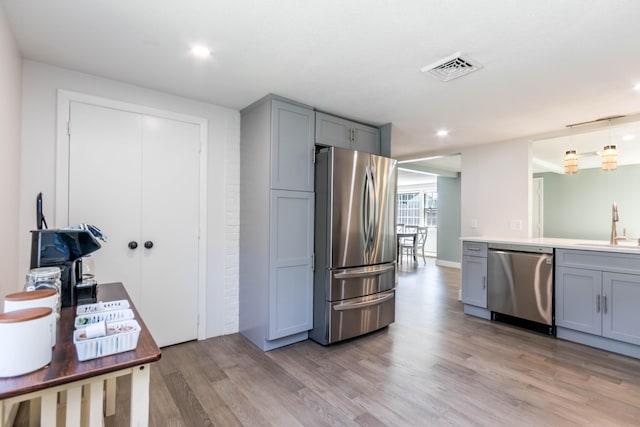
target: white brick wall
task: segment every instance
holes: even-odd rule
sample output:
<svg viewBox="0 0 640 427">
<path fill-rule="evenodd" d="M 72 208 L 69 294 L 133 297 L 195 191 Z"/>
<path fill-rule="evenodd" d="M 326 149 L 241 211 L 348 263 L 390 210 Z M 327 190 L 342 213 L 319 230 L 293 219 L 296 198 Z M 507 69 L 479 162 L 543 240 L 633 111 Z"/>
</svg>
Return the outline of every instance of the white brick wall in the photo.
<svg viewBox="0 0 640 427">
<path fill-rule="evenodd" d="M 239 327 L 239 235 L 240 213 L 240 155 L 239 134 L 237 137 L 227 138 L 226 157 L 225 196 L 226 200 L 225 225 L 225 286 L 224 297 L 225 301 L 224 334 L 238 333 Z M 239 133 L 240 123 L 232 123 L 226 128 Z"/>
</svg>

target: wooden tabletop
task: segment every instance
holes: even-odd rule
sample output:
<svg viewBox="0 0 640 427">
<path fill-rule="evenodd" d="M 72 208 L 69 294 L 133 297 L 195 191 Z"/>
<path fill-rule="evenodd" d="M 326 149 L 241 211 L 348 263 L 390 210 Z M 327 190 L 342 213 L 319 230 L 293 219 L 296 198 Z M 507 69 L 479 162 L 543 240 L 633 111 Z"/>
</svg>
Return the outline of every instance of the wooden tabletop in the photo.
<svg viewBox="0 0 640 427">
<path fill-rule="evenodd" d="M 98 284 L 97 293 L 98 301 L 129 300 L 135 319 L 142 326 L 136 349 L 129 351 L 82 362 L 78 361 L 75 347 L 73 341 L 73 335 L 76 306 L 62 308 L 58 323 L 56 345 L 53 350 L 51 363 L 47 366 L 31 373 L 11 378 L 0 378 L 0 400 L 31 392 L 80 380 L 140 365 L 158 361 L 162 355 L 160 350 L 129 297 L 122 283 Z M 3 352 L 11 349 L 2 349 Z"/>
</svg>

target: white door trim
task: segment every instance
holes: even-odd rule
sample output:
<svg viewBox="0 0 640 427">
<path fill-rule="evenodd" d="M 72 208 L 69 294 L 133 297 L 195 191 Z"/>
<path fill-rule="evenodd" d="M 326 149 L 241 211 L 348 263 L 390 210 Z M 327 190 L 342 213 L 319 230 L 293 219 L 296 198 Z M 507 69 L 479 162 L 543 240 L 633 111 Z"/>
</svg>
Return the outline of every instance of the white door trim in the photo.
<svg viewBox="0 0 640 427">
<path fill-rule="evenodd" d="M 70 102 L 74 101 L 104 107 L 195 124 L 200 128 L 199 214 L 198 299 L 198 340 L 206 339 L 206 292 L 207 208 L 207 157 L 208 120 L 205 118 L 187 115 L 136 104 L 128 103 L 67 90 L 57 89 L 56 153 L 55 214 L 53 223 L 56 228 L 67 226 L 69 217 L 69 138 L 68 127 L 70 107 Z"/>
</svg>

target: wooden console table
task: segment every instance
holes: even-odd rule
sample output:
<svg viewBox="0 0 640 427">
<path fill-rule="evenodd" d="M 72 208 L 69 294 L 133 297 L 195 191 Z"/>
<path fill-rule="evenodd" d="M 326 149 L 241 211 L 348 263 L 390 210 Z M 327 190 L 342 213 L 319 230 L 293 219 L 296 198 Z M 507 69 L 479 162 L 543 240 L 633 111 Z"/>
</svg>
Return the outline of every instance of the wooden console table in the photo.
<svg viewBox="0 0 640 427">
<path fill-rule="evenodd" d="M 98 301 L 129 300 L 136 319 L 141 328 L 136 350 L 129 351 L 82 362 L 78 361 L 73 340 L 74 321 L 76 307 L 68 307 L 62 308 L 57 330 L 57 342 L 53 351 L 51 363 L 47 366 L 29 374 L 10 378 L 0 378 L 0 426 L 10 426 L 20 401 L 30 401 L 30 424 L 55 427 L 58 422 L 58 402 L 66 402 L 64 426 L 103 426 L 103 416 L 115 414 L 115 381 L 118 376 L 131 375 L 131 426 L 147 426 L 149 415 L 149 390 L 150 364 L 159 360 L 161 356 L 161 352 L 121 283 L 99 284 L 97 291 Z"/>
</svg>

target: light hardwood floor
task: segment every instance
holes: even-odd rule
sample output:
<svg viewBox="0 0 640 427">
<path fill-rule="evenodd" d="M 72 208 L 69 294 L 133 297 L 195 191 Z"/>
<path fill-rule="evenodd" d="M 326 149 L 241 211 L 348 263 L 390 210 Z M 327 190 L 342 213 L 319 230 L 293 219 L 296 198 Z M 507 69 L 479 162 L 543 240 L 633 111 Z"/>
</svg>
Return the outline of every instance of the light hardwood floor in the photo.
<svg viewBox="0 0 640 427">
<path fill-rule="evenodd" d="M 426 266 L 401 265 L 397 290 L 396 322 L 388 328 L 358 339 L 327 347 L 308 341 L 265 353 L 259 350 L 238 334 L 164 348 L 161 361 L 153 366 L 151 378 L 150 419 L 152 426 L 326 426 L 393 426 L 470 425 L 501 426 L 528 425 L 581 426 L 640 425 L 640 361 L 571 343 L 506 325 L 474 318 L 463 314 L 461 303 L 457 300 L 460 278 L 460 270 L 436 267 L 431 258 Z M 120 383 L 117 415 L 107 419 L 107 426 L 128 426 L 126 380 Z"/>
</svg>

